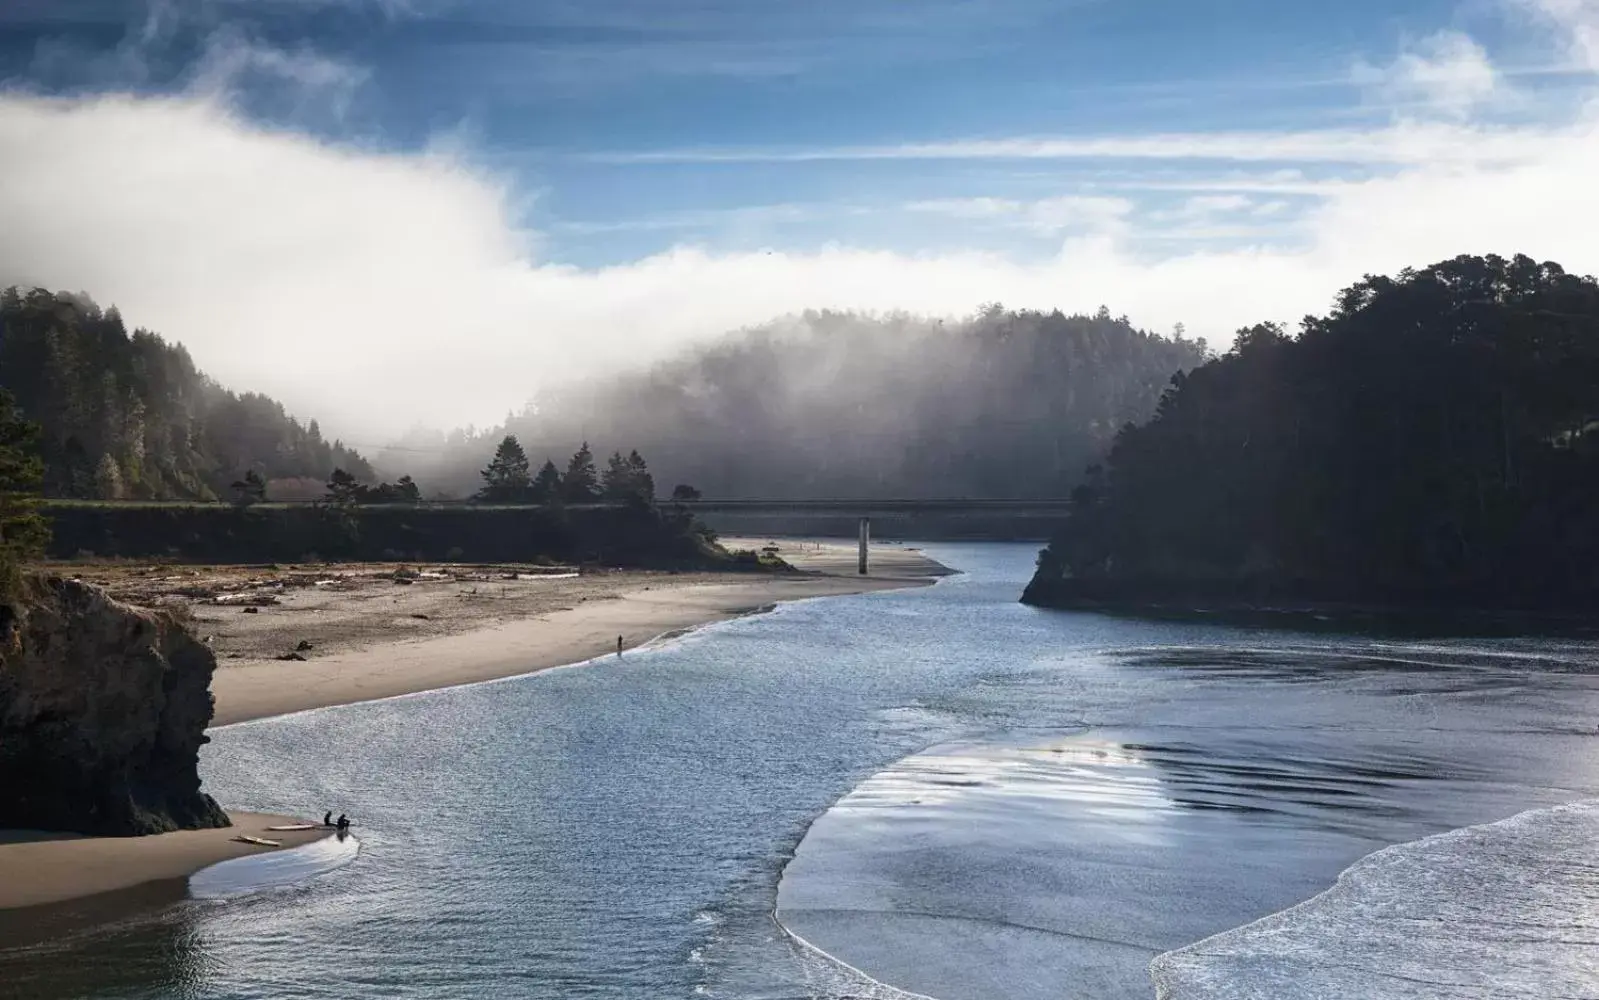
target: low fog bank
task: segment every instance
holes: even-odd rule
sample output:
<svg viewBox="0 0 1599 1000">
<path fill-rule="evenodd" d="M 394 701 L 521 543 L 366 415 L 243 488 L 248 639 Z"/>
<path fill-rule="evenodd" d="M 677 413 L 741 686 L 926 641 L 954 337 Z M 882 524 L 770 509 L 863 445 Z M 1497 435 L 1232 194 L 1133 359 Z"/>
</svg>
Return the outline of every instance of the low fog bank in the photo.
<svg viewBox="0 0 1599 1000">
<path fill-rule="evenodd" d="M 215 95 L 46 97 L 0 90 L 0 283 L 84 290 L 188 348 L 202 367 L 224 384 L 268 394 L 358 445 L 382 444 L 407 427 L 489 424 L 554 386 L 671 356 L 720 333 L 809 308 L 961 315 L 989 300 L 1042 309 L 1091 310 L 1100 302 L 1124 303 L 1139 324 L 1164 330 L 1181 320 L 1217 339 L 1262 317 L 1291 318 L 1323 306 L 1349 277 L 1474 248 L 1511 246 L 1592 269 L 1595 256 L 1586 221 L 1599 217 L 1591 177 L 1599 146 L 1587 126 L 1514 136 L 1523 153 L 1504 162 L 1427 163 L 1323 191 L 1286 245 L 1166 244 L 1154 254 L 1139 239 L 1171 228 L 1152 216 L 1108 230 L 1063 230 L 1050 253 L 1011 257 L 975 249 L 917 253 L 862 246 L 734 251 L 686 245 L 592 269 L 561 264 L 535 199 L 458 148 L 403 151 L 331 141 L 252 123 Z M 882 204 L 877 247 L 900 245 L 901 206 Z M 1462 129 L 1450 141 L 1475 149 L 1475 134 Z"/>
<path fill-rule="evenodd" d="M 864 497 L 1016 497 L 1065 495 L 1126 422 L 1148 419 L 1173 374 L 1201 363 L 1204 342 L 1167 338 L 1136 329 L 1124 318 L 990 309 L 962 321 L 815 311 L 741 332 L 644 370 L 568 383 L 500 427 L 479 431 L 415 432 L 370 458 L 381 477 L 411 474 L 429 495 L 468 496 L 482 485 L 479 474 L 505 433 L 517 436 L 536 468 L 547 456 L 559 466 L 586 440 L 599 458 L 637 448 L 647 459 L 661 495 L 680 482 L 693 485 L 709 497 L 855 498 Z"/>
</svg>

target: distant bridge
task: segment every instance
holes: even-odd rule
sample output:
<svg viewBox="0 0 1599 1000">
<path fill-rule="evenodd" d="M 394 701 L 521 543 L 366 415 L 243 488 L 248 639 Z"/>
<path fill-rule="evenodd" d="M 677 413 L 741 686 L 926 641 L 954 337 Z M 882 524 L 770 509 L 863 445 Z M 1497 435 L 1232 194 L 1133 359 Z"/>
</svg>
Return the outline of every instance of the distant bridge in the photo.
<svg viewBox="0 0 1599 1000">
<path fill-rule="evenodd" d="M 658 500 L 662 507 L 679 505 L 719 532 L 730 535 L 857 537 L 861 519 L 869 519 L 872 534 L 880 538 L 932 541 L 949 540 L 1041 541 L 1049 538 L 1075 505 L 1071 499 L 881 498 L 781 499 L 769 498 L 705 498 L 688 501 Z M 136 506 L 165 507 L 226 506 L 228 501 L 75 500 L 49 499 L 47 506 Z M 423 500 L 412 507 L 495 507 L 535 506 L 491 503 L 480 504 L 467 500 Z M 268 501 L 255 505 L 264 508 L 296 506 L 324 501 Z M 615 507 L 612 503 L 594 503 L 571 507 Z"/>
<path fill-rule="evenodd" d="M 872 533 L 878 537 L 930 541 L 951 540 L 1046 541 L 1075 506 L 1071 499 L 892 498 L 888 499 L 704 499 L 680 502 L 711 527 L 726 534 L 849 537 L 857 535 L 861 519 L 869 519 Z"/>
<path fill-rule="evenodd" d="M 702 499 L 687 501 L 660 501 L 664 504 L 675 503 L 696 512 L 806 512 L 851 513 L 861 516 L 933 512 L 952 513 L 985 513 L 1002 512 L 1059 516 L 1069 513 L 1075 502 L 1069 499 L 983 499 L 961 498 L 885 499 Z"/>
<path fill-rule="evenodd" d="M 661 507 L 680 506 L 696 512 L 787 512 L 791 511 L 851 513 L 868 516 L 874 513 L 909 513 L 926 512 L 969 513 L 1002 511 L 1042 514 L 1065 514 L 1073 508 L 1075 502 L 1069 499 L 873 498 L 848 499 L 706 498 L 680 501 L 661 497 L 657 502 Z M 160 507 L 231 506 L 233 502 L 226 499 L 211 500 L 85 499 L 49 497 L 43 501 L 51 506 L 131 506 Z M 430 499 L 410 503 L 402 501 L 357 503 L 357 506 L 474 507 L 537 507 L 541 505 L 479 501 L 467 499 Z M 258 507 L 304 506 L 328 502 L 324 499 L 264 500 L 251 505 Z M 567 505 L 577 509 L 622 507 L 623 502 L 600 502 Z"/>
</svg>

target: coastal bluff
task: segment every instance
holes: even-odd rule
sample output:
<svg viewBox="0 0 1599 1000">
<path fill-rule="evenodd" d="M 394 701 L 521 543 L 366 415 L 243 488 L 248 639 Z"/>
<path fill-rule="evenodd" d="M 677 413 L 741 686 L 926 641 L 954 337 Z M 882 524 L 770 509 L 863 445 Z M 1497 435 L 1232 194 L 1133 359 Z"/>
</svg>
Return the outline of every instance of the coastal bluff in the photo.
<svg viewBox="0 0 1599 1000">
<path fill-rule="evenodd" d="M 98 835 L 127 836 L 230 826 L 228 817 L 211 797 L 201 792 L 196 759 L 214 710 L 210 684 L 216 665 L 214 655 L 170 612 L 136 608 L 117 602 L 96 586 L 55 576 L 33 576 L 25 580 L 18 596 L 0 605 L 0 828 L 64 831 Z"/>
</svg>

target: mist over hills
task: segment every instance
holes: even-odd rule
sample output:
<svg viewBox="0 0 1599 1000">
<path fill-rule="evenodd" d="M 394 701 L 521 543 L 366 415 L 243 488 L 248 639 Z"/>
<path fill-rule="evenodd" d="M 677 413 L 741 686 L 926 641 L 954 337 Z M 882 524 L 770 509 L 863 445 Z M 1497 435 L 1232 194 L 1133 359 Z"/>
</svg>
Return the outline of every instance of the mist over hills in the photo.
<svg viewBox="0 0 1599 1000">
<path fill-rule="evenodd" d="M 373 458 L 380 475 L 412 474 L 427 492 L 469 495 L 480 485 L 478 474 L 504 434 L 517 436 L 533 460 L 562 459 L 587 440 L 598 455 L 637 448 L 647 457 L 662 492 L 686 482 L 715 497 L 1029 497 L 1065 495 L 1125 423 L 1147 420 L 1172 376 L 1205 360 L 1205 342 L 1148 334 L 1102 308 L 1095 316 L 1005 310 L 995 305 L 964 321 L 815 311 L 745 330 L 643 370 L 568 384 L 498 427 L 480 431 L 415 431 Z"/>
<path fill-rule="evenodd" d="M 0 292 L 0 388 L 11 390 L 23 415 L 41 426 L 40 448 L 45 464 L 44 492 L 57 497 L 115 499 L 210 499 L 227 495 L 231 483 L 250 470 L 264 478 L 278 497 L 321 495 L 321 485 L 336 466 L 368 479 L 373 471 L 361 456 L 338 441 L 325 440 L 315 419 L 303 424 L 274 399 L 251 392 L 237 393 L 217 384 L 196 366 L 186 349 L 140 327 L 130 333 L 116 308 L 103 309 L 85 295 L 10 288 Z"/>
<path fill-rule="evenodd" d="M 230 495 L 230 485 L 251 470 L 268 482 L 271 499 L 313 499 L 336 468 L 366 482 L 412 475 L 428 497 L 471 497 L 481 485 L 480 472 L 505 434 L 516 434 L 537 465 L 547 455 L 560 463 L 586 440 L 602 460 L 612 450 L 644 452 L 663 494 L 680 482 L 719 497 L 1016 497 L 1065 495 L 1125 424 L 1148 418 L 1173 374 L 1203 362 L 1205 343 L 1143 332 L 1104 309 L 1094 316 L 987 309 L 963 321 L 814 311 L 734 333 L 649 368 L 569 382 L 503 425 L 488 430 L 417 431 L 369 460 L 340 441 L 325 439 L 316 421 L 303 423 L 268 396 L 225 389 L 203 374 L 185 349 L 139 327 L 130 332 L 116 308 L 103 309 L 85 295 L 10 288 L 0 299 L 0 386 L 12 390 L 25 416 L 40 423 L 48 495 L 108 499 L 213 499 Z"/>
</svg>

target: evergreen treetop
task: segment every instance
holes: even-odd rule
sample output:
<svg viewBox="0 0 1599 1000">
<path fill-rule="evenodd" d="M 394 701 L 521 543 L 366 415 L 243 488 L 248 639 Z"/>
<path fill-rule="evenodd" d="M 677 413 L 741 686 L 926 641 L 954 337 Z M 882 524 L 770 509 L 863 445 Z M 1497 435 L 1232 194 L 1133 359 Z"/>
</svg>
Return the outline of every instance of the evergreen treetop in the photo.
<svg viewBox="0 0 1599 1000">
<path fill-rule="evenodd" d="M 506 503 L 527 502 L 531 488 L 530 463 L 524 450 L 514 435 L 507 435 L 501 441 L 491 462 L 480 474 L 484 484 L 477 495 L 480 500 Z"/>
<path fill-rule="evenodd" d="M 562 482 L 562 496 L 567 503 L 580 504 L 594 502 L 600 495 L 600 484 L 589 443 L 585 440 L 577 452 L 572 455 Z"/>
<path fill-rule="evenodd" d="M 33 451 L 37 438 L 37 427 L 22 419 L 11 394 L 0 388 L 0 599 L 15 593 L 23 564 L 41 554 L 48 539 L 48 526 L 36 510 L 36 492 L 43 476 L 43 463 Z"/>
</svg>

